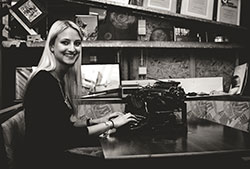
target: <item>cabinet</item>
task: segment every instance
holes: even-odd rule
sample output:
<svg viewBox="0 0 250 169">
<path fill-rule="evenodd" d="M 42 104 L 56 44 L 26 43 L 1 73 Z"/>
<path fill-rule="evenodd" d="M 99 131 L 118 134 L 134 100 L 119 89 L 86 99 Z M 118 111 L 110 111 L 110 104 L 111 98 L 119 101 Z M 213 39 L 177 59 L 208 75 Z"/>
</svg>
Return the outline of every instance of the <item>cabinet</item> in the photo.
<svg viewBox="0 0 250 169">
<path fill-rule="evenodd" d="M 129 4 L 125 5 L 105 0 L 75 0 L 51 1 L 47 0 L 40 3 L 46 7 L 48 12 L 47 16 L 36 25 L 36 28 L 45 40 L 48 28 L 56 19 L 70 19 L 74 20 L 75 14 L 88 14 L 90 8 L 98 8 L 133 16 L 137 19 L 141 19 L 146 20 L 146 28 L 150 30 L 144 35 L 138 35 L 133 39 L 119 38 L 108 40 L 85 41 L 82 45 L 83 49 L 83 62 L 88 62 L 90 56 L 95 55 L 98 62 L 120 62 L 122 70 L 122 80 L 129 80 L 155 78 L 178 78 L 195 77 L 222 76 L 224 79 L 224 89 L 228 89 L 229 80 L 235 66 L 236 65 L 247 60 L 245 53 L 249 53 L 247 48 L 248 36 L 248 26 L 246 20 L 246 11 L 244 7 L 249 2 L 243 0 L 242 5 L 242 25 L 239 26 L 216 22 L 217 21 L 196 18 L 182 15 L 178 13 L 164 12 L 135 5 Z M 15 68 L 19 66 L 31 66 L 37 64 L 45 42 L 29 43 L 23 43 L 18 47 L 10 46 L 10 41 L 2 41 L 1 64 L 2 77 L 0 98 L 2 98 L 2 107 L 12 104 L 15 97 Z M 160 25 L 166 25 L 171 28 L 178 27 L 188 28 L 195 31 L 208 33 L 206 38 L 201 40 L 202 42 L 195 41 L 187 42 L 165 41 L 150 41 L 149 37 L 152 29 Z M 230 37 L 230 42 L 224 43 L 215 43 L 213 40 L 216 35 L 224 35 Z M 138 67 L 147 67 L 147 74 L 138 75 Z M 137 33 L 137 26 L 135 30 Z"/>
</svg>

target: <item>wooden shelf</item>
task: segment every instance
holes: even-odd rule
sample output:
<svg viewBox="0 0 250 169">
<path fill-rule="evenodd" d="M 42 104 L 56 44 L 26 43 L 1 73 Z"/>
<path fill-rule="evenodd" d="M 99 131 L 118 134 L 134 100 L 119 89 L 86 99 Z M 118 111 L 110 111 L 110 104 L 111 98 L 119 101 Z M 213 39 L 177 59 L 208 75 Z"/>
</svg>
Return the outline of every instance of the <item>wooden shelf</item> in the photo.
<svg viewBox="0 0 250 169">
<path fill-rule="evenodd" d="M 83 47 L 89 47 L 87 48 L 94 47 L 100 47 L 107 48 L 105 47 L 111 48 L 109 47 L 118 48 L 209 48 L 213 49 L 217 48 L 226 49 L 231 49 L 244 48 L 244 46 L 239 44 L 233 43 L 220 43 L 208 42 L 210 43 L 202 42 L 186 42 L 160 41 L 156 42 L 158 41 L 95 41 L 91 42 L 85 42 L 83 43 Z"/>
<path fill-rule="evenodd" d="M 192 49 L 240 49 L 245 48 L 245 46 L 241 44 L 235 43 L 225 43 L 205 42 L 188 42 L 158 41 L 120 41 L 116 40 L 118 41 L 85 41 L 82 43 L 82 47 L 85 48 L 167 48 Z M 44 47 L 45 43 L 45 41 L 39 42 L 29 43 L 31 42 L 22 42 L 18 43 L 14 41 L 3 41 L 2 43 L 3 47 L 8 48 L 12 46 L 21 47 L 19 46 L 34 47 Z"/>
<path fill-rule="evenodd" d="M 160 18 L 164 19 L 173 20 L 181 23 L 182 22 L 186 23 L 189 22 L 196 22 L 200 23 L 200 27 L 203 23 L 206 27 L 208 26 L 225 28 L 229 29 L 246 31 L 247 29 L 246 27 L 235 25 L 220 22 L 216 21 L 199 18 L 180 14 L 166 11 L 162 11 L 155 9 L 148 8 L 141 6 L 134 5 L 128 4 L 123 4 L 106 0 L 65 0 L 63 1 L 74 3 L 85 5 L 102 8 L 107 9 L 111 7 L 112 8 L 121 8 L 126 10 L 127 11 L 137 15 L 143 15 L 147 16 Z"/>
</svg>

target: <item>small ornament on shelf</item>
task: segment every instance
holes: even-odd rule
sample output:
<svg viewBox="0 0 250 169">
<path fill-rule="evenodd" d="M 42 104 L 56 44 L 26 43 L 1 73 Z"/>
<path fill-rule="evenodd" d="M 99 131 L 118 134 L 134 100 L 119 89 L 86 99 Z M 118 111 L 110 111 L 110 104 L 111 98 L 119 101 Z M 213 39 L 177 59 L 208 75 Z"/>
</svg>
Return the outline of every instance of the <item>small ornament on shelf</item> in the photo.
<svg viewBox="0 0 250 169">
<path fill-rule="evenodd" d="M 174 30 L 174 41 L 178 41 L 176 42 L 183 41 L 193 41 L 200 42 L 204 41 L 207 42 L 206 32 L 201 32 L 197 31 L 187 28 L 175 27 Z"/>
</svg>

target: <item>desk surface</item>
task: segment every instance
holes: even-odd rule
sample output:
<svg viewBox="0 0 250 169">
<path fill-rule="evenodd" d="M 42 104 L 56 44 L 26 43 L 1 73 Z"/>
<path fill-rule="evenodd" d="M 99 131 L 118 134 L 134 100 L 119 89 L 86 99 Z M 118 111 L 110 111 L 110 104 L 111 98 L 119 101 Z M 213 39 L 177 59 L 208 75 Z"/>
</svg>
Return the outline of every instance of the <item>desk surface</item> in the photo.
<svg viewBox="0 0 250 169">
<path fill-rule="evenodd" d="M 176 157 L 180 156 L 201 155 L 212 154 L 227 153 L 236 153 L 245 154 L 250 152 L 250 134 L 242 131 L 205 120 L 201 119 L 197 119 L 196 121 L 188 122 L 187 133 L 172 138 L 166 134 L 155 134 L 151 135 L 135 133 L 131 133 L 109 136 L 100 140 L 102 148 L 104 153 L 105 159 L 122 159 L 141 158 L 164 157 Z"/>
</svg>

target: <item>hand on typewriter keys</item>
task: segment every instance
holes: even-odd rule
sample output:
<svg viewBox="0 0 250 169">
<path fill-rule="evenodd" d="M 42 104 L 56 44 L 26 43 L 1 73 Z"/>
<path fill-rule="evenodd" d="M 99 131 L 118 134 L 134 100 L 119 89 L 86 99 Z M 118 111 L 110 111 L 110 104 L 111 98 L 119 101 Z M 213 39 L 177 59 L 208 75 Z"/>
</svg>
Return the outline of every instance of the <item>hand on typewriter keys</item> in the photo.
<svg viewBox="0 0 250 169">
<path fill-rule="evenodd" d="M 146 117 L 141 115 L 135 114 L 134 115 L 137 121 L 135 122 L 130 122 L 130 127 L 129 125 L 130 129 L 130 130 L 134 130 L 140 128 L 145 120 L 146 120 Z"/>
<path fill-rule="evenodd" d="M 125 113 L 127 114 L 123 114 L 118 116 L 114 118 L 112 118 L 112 120 L 114 124 L 114 128 L 117 128 L 126 124 L 127 123 L 131 123 L 129 122 L 136 123 L 138 122 L 138 120 L 135 115 L 134 115 L 130 113 Z"/>
<path fill-rule="evenodd" d="M 123 115 L 123 113 L 121 112 L 114 112 L 108 115 L 103 117 L 104 119 L 103 120 L 104 122 L 110 120 L 111 120 L 119 116 L 119 115 Z"/>
</svg>

